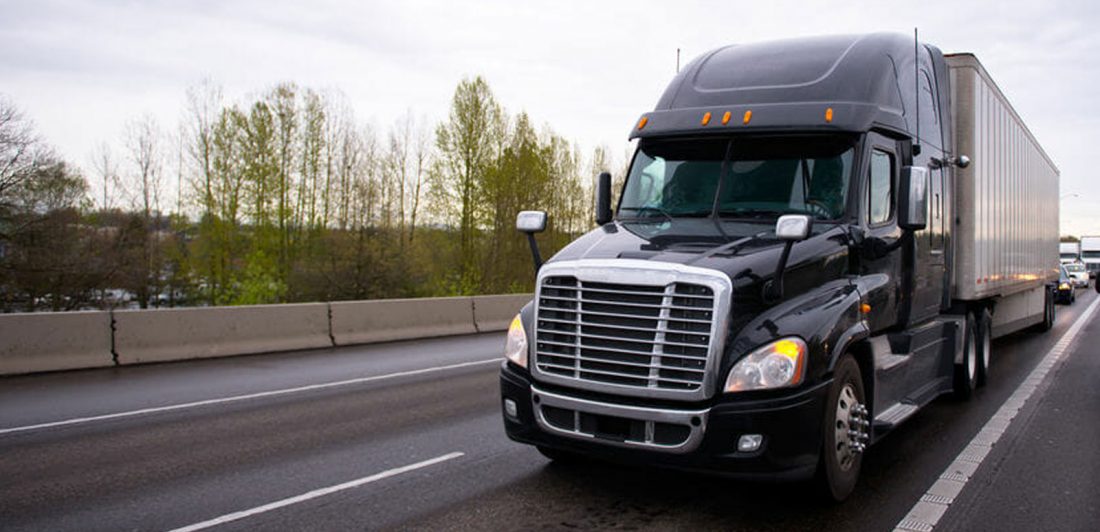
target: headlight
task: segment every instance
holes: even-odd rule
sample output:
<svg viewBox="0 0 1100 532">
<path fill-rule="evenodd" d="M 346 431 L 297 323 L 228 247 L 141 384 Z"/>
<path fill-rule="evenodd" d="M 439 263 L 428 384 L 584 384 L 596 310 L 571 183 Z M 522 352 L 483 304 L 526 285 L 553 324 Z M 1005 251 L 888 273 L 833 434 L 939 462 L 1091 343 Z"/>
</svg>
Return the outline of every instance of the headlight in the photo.
<svg viewBox="0 0 1100 532">
<path fill-rule="evenodd" d="M 724 392 L 735 392 L 753 390 L 770 389 L 795 386 L 802 382 L 805 365 L 807 347 L 804 341 L 798 338 L 791 337 L 778 340 L 756 350 L 743 358 L 731 369 L 724 388 Z"/>
<path fill-rule="evenodd" d="M 512 321 L 508 330 L 505 348 L 505 357 L 514 364 L 527 368 L 528 350 L 526 334 L 519 314 L 517 314 Z"/>
<path fill-rule="evenodd" d="M 1062 283 L 1059 285 L 1059 289 L 1062 290 L 1068 290 L 1070 289 L 1070 285 L 1067 283 Z"/>
</svg>

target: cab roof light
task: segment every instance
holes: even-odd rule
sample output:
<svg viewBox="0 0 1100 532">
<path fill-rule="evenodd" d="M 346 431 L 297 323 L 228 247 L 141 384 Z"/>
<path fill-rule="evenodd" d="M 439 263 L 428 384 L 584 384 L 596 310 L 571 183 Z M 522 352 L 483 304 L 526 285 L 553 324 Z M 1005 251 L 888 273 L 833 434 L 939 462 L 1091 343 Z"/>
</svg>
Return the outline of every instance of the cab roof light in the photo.
<svg viewBox="0 0 1100 532">
<path fill-rule="evenodd" d="M 641 130 L 645 127 L 648 122 L 648 117 L 643 116 L 639 121 L 637 125 L 637 130 Z"/>
<path fill-rule="evenodd" d="M 706 112 L 703 116 L 701 121 L 701 125 L 705 126 L 709 124 L 711 117 L 712 116 L 710 112 Z"/>
<path fill-rule="evenodd" d="M 743 116 L 743 124 L 747 126 L 750 122 L 752 118 L 752 111 L 750 110 L 746 110 Z"/>
<path fill-rule="evenodd" d="M 833 110 L 831 107 L 826 109 L 824 117 L 827 123 L 831 123 L 833 119 Z"/>
<path fill-rule="evenodd" d="M 722 125 L 727 125 L 730 120 L 731 116 L 731 112 L 730 111 L 726 111 L 723 116 L 722 119 Z"/>
</svg>

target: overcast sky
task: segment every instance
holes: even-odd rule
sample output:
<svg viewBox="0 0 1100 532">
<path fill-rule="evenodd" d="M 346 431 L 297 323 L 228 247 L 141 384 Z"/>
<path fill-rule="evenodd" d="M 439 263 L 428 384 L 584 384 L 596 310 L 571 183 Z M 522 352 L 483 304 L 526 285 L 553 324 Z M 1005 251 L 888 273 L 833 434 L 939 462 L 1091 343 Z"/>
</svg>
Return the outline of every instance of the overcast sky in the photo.
<svg viewBox="0 0 1100 532">
<path fill-rule="evenodd" d="M 386 128 L 409 110 L 434 122 L 445 116 L 456 83 L 464 77 L 483 75 L 509 112 L 523 111 L 588 148 L 606 144 L 620 159 L 626 151 L 626 134 L 638 115 L 651 109 L 675 70 L 677 47 L 685 61 L 721 45 L 808 35 L 920 29 L 921 38 L 947 52 L 975 52 L 1062 172 L 1062 231 L 1071 234 L 1100 234 L 1100 195 L 1093 158 L 1100 142 L 1100 105 L 1097 101 L 1100 67 L 1100 1 L 1082 0 L 965 2 L 961 0 L 795 2 L 783 0 L 752 1 L 479 1 L 234 1 L 230 0 L 106 1 L 0 0 L 0 90 L 36 122 L 39 132 L 69 161 L 88 167 L 93 146 L 102 141 L 119 142 L 126 120 L 149 113 L 165 128 L 174 128 L 182 114 L 186 88 L 208 79 L 222 86 L 229 101 L 243 101 L 279 82 L 288 81 L 319 89 L 336 89 L 346 94 L 360 119 Z"/>
</svg>

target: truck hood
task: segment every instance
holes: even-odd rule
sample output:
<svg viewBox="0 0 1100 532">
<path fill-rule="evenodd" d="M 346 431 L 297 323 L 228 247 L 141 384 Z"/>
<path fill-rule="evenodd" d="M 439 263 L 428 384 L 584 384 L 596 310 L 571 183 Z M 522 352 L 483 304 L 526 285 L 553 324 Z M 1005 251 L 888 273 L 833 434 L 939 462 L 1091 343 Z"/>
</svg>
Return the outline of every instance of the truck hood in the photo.
<svg viewBox="0 0 1100 532">
<path fill-rule="evenodd" d="M 774 220 L 741 222 L 719 222 L 704 218 L 633 222 L 615 221 L 591 231 L 564 248 L 551 258 L 551 262 L 587 259 L 631 259 L 683 264 L 715 270 L 723 273 L 731 279 L 734 292 L 742 297 L 759 298 L 765 281 L 773 277 L 784 243 L 774 236 Z M 793 247 L 784 279 L 786 297 L 790 297 L 846 274 L 849 270 L 847 234 L 843 226 L 834 224 L 818 224 L 808 239 L 797 243 Z M 717 249 L 743 239 L 743 243 L 730 249 Z"/>
</svg>

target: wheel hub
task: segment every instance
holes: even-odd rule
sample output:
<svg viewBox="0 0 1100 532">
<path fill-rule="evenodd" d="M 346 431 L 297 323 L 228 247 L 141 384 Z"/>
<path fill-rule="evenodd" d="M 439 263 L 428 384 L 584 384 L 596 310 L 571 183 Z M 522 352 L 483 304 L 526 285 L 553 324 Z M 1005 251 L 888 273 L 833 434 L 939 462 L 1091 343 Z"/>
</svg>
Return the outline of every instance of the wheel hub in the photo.
<svg viewBox="0 0 1100 532">
<path fill-rule="evenodd" d="M 868 430 L 870 425 L 867 408 L 859 401 L 851 384 L 846 384 L 839 395 L 836 406 L 835 448 L 837 462 L 844 471 L 850 468 L 858 455 L 864 451 L 869 440 Z"/>
</svg>

